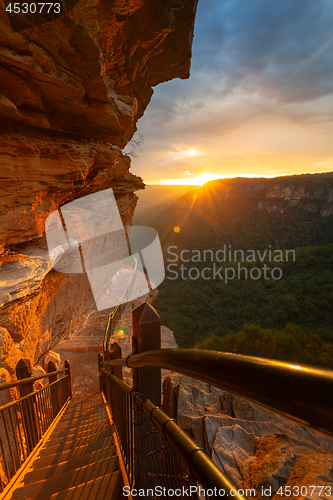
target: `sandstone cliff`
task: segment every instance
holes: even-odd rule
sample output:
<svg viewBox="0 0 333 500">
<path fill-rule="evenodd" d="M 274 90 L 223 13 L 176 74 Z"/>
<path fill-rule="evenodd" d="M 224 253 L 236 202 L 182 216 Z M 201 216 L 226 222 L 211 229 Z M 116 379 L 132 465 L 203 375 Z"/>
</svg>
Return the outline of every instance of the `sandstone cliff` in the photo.
<svg viewBox="0 0 333 500">
<path fill-rule="evenodd" d="M 144 187 L 142 180 L 129 172 L 130 159 L 121 152 L 136 130 L 136 122 L 143 113 L 153 93 L 152 86 L 175 77 L 188 78 L 189 72 L 196 0 L 130 0 L 100 1 L 93 10 L 95 38 L 89 35 L 89 26 L 82 27 L 76 21 L 87 24 L 91 16 L 83 0 L 70 12 L 71 17 L 64 15 L 44 24 L 19 31 L 13 30 L 2 0 L 0 4 L 0 140 L 1 198 L 0 221 L 0 319 L 1 333 L 0 364 L 13 373 L 14 360 L 23 356 L 35 362 L 67 333 L 84 321 L 93 306 L 93 298 L 85 275 L 64 275 L 51 270 L 44 235 L 44 222 L 49 214 L 63 204 L 93 192 L 113 188 L 124 224 L 130 225 L 137 199 L 134 192 Z"/>
<path fill-rule="evenodd" d="M 256 179 L 241 178 L 212 181 L 206 184 L 203 189 L 218 192 L 220 197 L 227 199 L 229 198 L 250 197 L 253 201 L 253 207 L 269 211 L 284 212 L 289 208 L 294 206 L 298 206 L 307 211 L 312 212 L 318 212 L 323 216 L 328 216 L 333 214 L 333 172 L 322 174 L 309 174 L 280 177 L 270 179 L 266 178 Z"/>
</svg>

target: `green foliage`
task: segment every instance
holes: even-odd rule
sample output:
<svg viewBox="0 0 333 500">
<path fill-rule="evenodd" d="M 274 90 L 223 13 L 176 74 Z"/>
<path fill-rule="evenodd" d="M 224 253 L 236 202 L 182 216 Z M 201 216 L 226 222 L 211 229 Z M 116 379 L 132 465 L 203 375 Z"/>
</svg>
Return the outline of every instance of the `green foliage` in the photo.
<svg viewBox="0 0 333 500">
<path fill-rule="evenodd" d="M 328 244 L 333 243 L 333 215 L 323 217 L 319 211 L 325 208 L 330 191 L 333 190 L 333 173 L 325 174 L 310 174 L 269 179 L 225 179 L 221 181 L 212 181 L 199 189 L 190 190 L 188 193 L 145 214 L 145 220 L 141 216 L 140 223 L 151 226 L 158 230 L 164 250 L 171 245 L 176 245 L 181 249 L 211 249 L 216 250 L 225 244 L 237 249 L 261 249 L 269 247 L 283 249 Z M 278 186 L 282 189 L 292 186 L 296 189 L 305 189 L 307 197 L 301 198 L 294 206 L 282 198 L 273 198 L 272 186 Z M 271 211 L 259 207 L 268 202 Z M 173 232 L 175 225 L 180 227 L 180 233 Z"/>
<path fill-rule="evenodd" d="M 161 215 L 158 219 L 144 221 L 159 231 L 164 250 L 171 245 L 176 245 L 180 248 L 193 249 L 209 249 L 217 250 L 225 244 L 236 249 L 265 249 L 270 245 L 274 248 L 287 249 L 315 245 L 325 245 L 333 242 L 333 215 L 324 217 L 318 212 L 309 212 L 298 206 L 288 207 L 284 212 L 261 210 L 256 207 L 259 200 L 251 198 L 222 200 L 217 196 L 211 196 L 211 206 L 204 200 L 197 201 L 190 209 L 192 201 L 185 196 L 175 204 L 174 208 Z M 180 227 L 180 233 L 175 233 L 173 229 L 176 225 Z"/>
<path fill-rule="evenodd" d="M 162 322 L 172 330 L 180 347 L 191 347 L 204 338 L 213 335 L 220 337 L 239 331 L 245 323 L 254 323 L 264 328 L 283 329 L 287 323 L 293 323 L 308 333 L 316 333 L 325 341 L 333 341 L 333 215 L 322 216 L 320 212 L 324 208 L 333 185 L 333 173 L 293 176 L 270 179 L 234 179 L 211 182 L 199 189 L 190 190 L 187 194 L 152 211 L 139 223 L 153 227 L 159 231 L 167 269 L 166 276 L 154 305 L 161 316 Z M 241 261 L 241 265 L 249 271 L 253 267 L 262 268 L 264 264 L 282 269 L 282 278 L 277 280 L 261 278 L 257 280 L 247 279 L 243 275 L 227 283 L 213 276 L 213 270 L 206 271 L 207 280 L 201 276 L 194 280 L 178 277 L 175 281 L 168 265 L 172 262 L 178 272 L 182 263 L 189 270 L 192 266 L 200 271 L 207 267 L 213 268 L 213 262 L 182 262 L 180 256 L 182 250 L 190 251 L 186 254 L 187 259 L 194 250 L 211 250 L 214 254 L 224 248 L 233 250 L 255 251 L 296 249 L 296 261 L 274 263 L 266 258 L 252 263 Z M 282 198 L 272 199 L 272 190 L 265 194 L 273 186 L 305 188 L 308 196 L 292 206 Z M 218 262 L 214 259 L 223 274 L 227 267 L 236 269 L 240 261 Z M 263 200 L 271 203 L 272 211 L 258 208 Z M 172 250 L 178 255 L 178 260 L 171 257 L 168 249 L 171 245 L 177 248 Z M 180 232 L 174 232 L 174 226 L 180 226 Z"/>
<path fill-rule="evenodd" d="M 160 315 L 163 323 L 173 331 L 179 347 L 191 347 L 205 337 L 214 334 L 220 337 L 240 330 L 245 323 L 256 323 L 265 328 L 283 328 L 289 322 L 294 323 L 306 331 L 316 333 L 324 340 L 333 341 L 333 245 L 318 247 L 309 247 L 296 250 L 296 262 L 286 262 L 279 264 L 284 275 L 279 281 L 261 279 L 256 281 L 235 279 L 226 283 L 220 280 L 207 281 L 201 278 L 195 281 L 187 280 L 172 281 L 165 279 L 164 283 L 159 287 L 160 291 L 154 305 Z"/>
<path fill-rule="evenodd" d="M 318 335 L 312 333 L 308 333 L 296 326 L 288 323 L 286 327 L 280 330 L 272 329 L 264 329 L 257 325 L 245 325 L 243 329 L 237 333 L 221 337 L 213 335 L 198 343 L 195 347 L 199 349 L 207 349 L 273 359 L 295 363 L 317 366 L 333 369 L 333 344 L 322 341 Z"/>
</svg>

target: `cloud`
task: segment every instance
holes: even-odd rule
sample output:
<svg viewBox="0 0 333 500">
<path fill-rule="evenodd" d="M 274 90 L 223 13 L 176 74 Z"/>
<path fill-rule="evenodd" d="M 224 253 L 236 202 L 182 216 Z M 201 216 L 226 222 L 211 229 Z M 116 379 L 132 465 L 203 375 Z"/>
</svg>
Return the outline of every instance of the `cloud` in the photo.
<svg viewBox="0 0 333 500">
<path fill-rule="evenodd" d="M 237 145 L 241 154 L 246 142 L 244 138 L 250 135 L 253 147 L 257 145 L 258 151 L 253 155 L 260 158 L 262 143 L 266 146 L 267 126 L 273 127 L 270 135 L 277 138 L 268 141 L 272 148 L 271 154 L 279 154 L 279 148 L 291 150 L 293 143 L 296 150 L 301 142 L 300 126 L 304 127 L 303 153 L 317 149 L 320 157 L 320 148 L 328 154 L 328 140 L 326 135 L 330 133 L 333 120 L 333 0 L 280 0 L 276 2 L 269 0 L 200 0 L 197 15 L 193 51 L 191 75 L 189 80 L 174 80 L 156 87 L 152 100 L 144 116 L 138 123 L 139 133 L 144 135 L 146 140 L 143 152 L 134 163 L 146 171 L 156 169 L 157 162 L 165 168 L 195 171 L 195 165 L 202 167 L 207 154 L 200 157 L 180 157 L 169 155 L 176 147 L 184 151 L 194 149 L 203 151 L 214 144 L 214 155 L 225 156 L 225 150 L 236 143 L 235 136 L 240 137 Z"/>
<path fill-rule="evenodd" d="M 193 49 L 192 74 L 195 78 L 196 73 L 205 72 L 211 78 L 212 73 L 223 78 L 223 91 L 225 95 L 240 87 L 262 92 L 273 91 L 277 100 L 284 102 L 306 102 L 333 93 L 333 59 L 332 40 L 333 10 L 331 0 L 281 0 L 277 2 L 258 0 L 235 0 L 220 2 L 208 0 L 200 0 Z"/>
</svg>

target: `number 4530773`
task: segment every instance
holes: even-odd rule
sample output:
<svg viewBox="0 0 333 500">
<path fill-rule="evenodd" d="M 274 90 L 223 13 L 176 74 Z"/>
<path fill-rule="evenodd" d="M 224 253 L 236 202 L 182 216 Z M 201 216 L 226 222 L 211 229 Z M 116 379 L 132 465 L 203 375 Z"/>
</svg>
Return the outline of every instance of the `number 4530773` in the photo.
<svg viewBox="0 0 333 500">
<path fill-rule="evenodd" d="M 11 3 L 6 7 L 6 11 L 12 14 L 21 14 L 19 13 L 28 14 L 28 13 L 33 14 L 37 13 L 39 14 L 44 13 L 48 14 L 52 12 L 56 14 L 60 14 L 61 10 L 61 3 L 31 3 Z"/>
</svg>

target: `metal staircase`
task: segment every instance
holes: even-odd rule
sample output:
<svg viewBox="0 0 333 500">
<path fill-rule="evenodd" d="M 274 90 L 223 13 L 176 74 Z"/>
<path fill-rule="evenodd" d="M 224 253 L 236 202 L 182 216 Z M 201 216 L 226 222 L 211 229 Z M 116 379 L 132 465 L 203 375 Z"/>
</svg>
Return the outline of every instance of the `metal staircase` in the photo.
<svg viewBox="0 0 333 500">
<path fill-rule="evenodd" d="M 84 397 L 72 399 L 59 419 L 54 425 L 47 439 L 30 462 L 30 466 L 25 472 L 22 482 L 17 485 L 11 496 L 12 500 L 83 500 L 87 499 L 104 500 L 117 500 L 121 497 L 122 477 L 119 468 L 119 462 L 113 437 L 114 429 L 107 412 L 106 406 L 100 393 Z"/>
<path fill-rule="evenodd" d="M 160 317 L 149 304 L 143 304 L 133 311 L 133 353 L 123 358 L 120 346 L 106 338 L 107 350 L 98 356 L 100 392 L 79 398 L 72 396 L 70 364 L 65 360 L 65 368 L 57 371 L 52 362 L 48 363 L 47 374 L 33 377 L 28 363 L 21 359 L 16 366 L 17 380 L 0 384 L 0 393 L 8 397 L 2 397 L 0 411 L 0 500 L 117 500 L 132 493 L 135 498 L 140 488 L 147 493 L 146 497 L 168 500 L 174 496 L 168 491 L 175 491 L 177 497 L 198 500 L 198 488 L 215 492 L 207 496 L 214 499 L 246 500 L 244 491 L 237 489 L 231 479 L 215 465 L 205 451 L 199 448 L 174 420 L 161 411 L 161 368 L 171 370 L 197 379 L 255 402 L 329 436 L 333 435 L 333 387 L 333 371 L 235 354 L 189 349 L 160 349 Z M 132 368 L 133 382 L 130 386 L 123 379 L 122 367 Z M 49 382 L 40 388 L 35 387 L 36 381 Z"/>
</svg>

